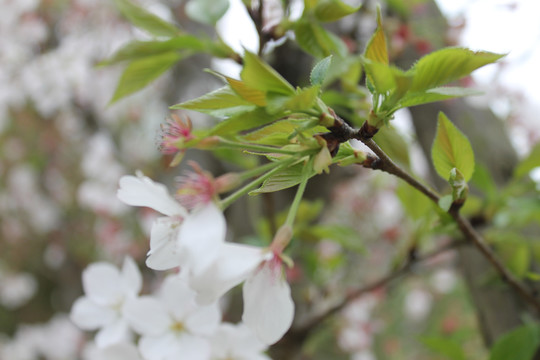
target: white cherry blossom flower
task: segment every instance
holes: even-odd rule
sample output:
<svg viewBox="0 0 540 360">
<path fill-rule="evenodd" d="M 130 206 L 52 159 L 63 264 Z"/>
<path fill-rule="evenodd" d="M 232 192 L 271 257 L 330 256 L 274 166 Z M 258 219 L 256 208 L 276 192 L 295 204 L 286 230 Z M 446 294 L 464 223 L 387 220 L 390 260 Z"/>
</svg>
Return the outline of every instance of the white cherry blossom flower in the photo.
<svg viewBox="0 0 540 360">
<path fill-rule="evenodd" d="M 212 360 L 227 360 L 231 359 L 238 360 L 270 360 L 270 357 L 263 353 L 267 347 L 255 337 L 254 333 L 243 323 L 235 325 L 227 323 L 222 323 L 214 334 L 211 339 L 212 345 Z"/>
<path fill-rule="evenodd" d="M 294 316 L 294 304 L 292 300 L 290 288 L 283 274 L 282 257 L 268 249 L 264 249 L 246 245 L 225 243 L 214 263 L 204 272 L 199 275 L 190 278 L 190 286 L 198 292 L 197 301 L 203 304 L 211 303 L 240 283 L 244 282 L 243 289 L 244 310 L 242 319 L 245 323 L 255 334 L 260 341 L 269 345 L 278 341 L 291 326 Z"/>
<path fill-rule="evenodd" d="M 170 275 L 165 279 L 159 297 L 145 296 L 132 301 L 127 305 L 126 312 L 127 319 L 135 331 L 141 335 L 138 345 L 143 358 L 147 360 L 175 360 L 179 359 L 202 360 L 210 359 L 211 346 L 208 337 L 215 332 L 221 319 L 221 315 L 217 303 L 206 306 L 198 306 L 195 301 L 195 292 L 189 288 L 186 279 L 176 275 Z"/>
<path fill-rule="evenodd" d="M 104 348 L 99 348 L 92 344 L 87 345 L 83 353 L 83 359 L 86 360 L 143 360 L 136 346 L 131 343 L 124 342 L 110 345 Z"/>
<path fill-rule="evenodd" d="M 130 339 L 129 327 L 124 317 L 126 303 L 130 300 L 136 298 L 142 287 L 142 278 L 136 264 L 130 257 L 126 257 L 121 271 L 109 263 L 100 262 L 91 264 L 83 272 L 82 278 L 85 295 L 76 300 L 72 307 L 70 317 L 77 326 L 84 330 L 95 330 L 100 329 L 95 338 L 98 347 L 103 347 Z"/>
<path fill-rule="evenodd" d="M 152 227 L 150 238 L 150 249 L 146 263 L 151 268 L 157 270 L 165 270 L 180 266 L 196 273 L 200 272 L 210 265 L 217 256 L 221 245 L 224 241 L 226 232 L 226 224 L 223 214 L 213 202 L 203 203 L 190 213 L 170 195 L 165 186 L 155 182 L 139 173 L 138 176 L 125 176 L 120 179 L 120 187 L 117 194 L 119 199 L 128 205 L 149 207 L 167 216 L 156 219 Z"/>
</svg>

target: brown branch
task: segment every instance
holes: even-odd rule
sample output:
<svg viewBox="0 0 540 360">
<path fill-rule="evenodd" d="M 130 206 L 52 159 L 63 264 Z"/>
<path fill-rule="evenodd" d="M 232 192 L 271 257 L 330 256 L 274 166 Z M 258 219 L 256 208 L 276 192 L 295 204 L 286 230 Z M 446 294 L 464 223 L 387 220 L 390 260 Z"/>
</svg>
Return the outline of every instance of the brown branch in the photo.
<svg viewBox="0 0 540 360">
<path fill-rule="evenodd" d="M 372 139 L 378 130 L 370 126 L 366 121 L 362 127 L 351 136 L 353 128 L 331 110 L 331 114 L 335 120 L 332 126 L 328 127 L 331 133 L 335 133 L 340 142 L 344 142 L 352 138 L 359 140 L 367 146 L 375 153 L 376 157 L 369 156 L 364 163 L 364 167 L 381 170 L 400 178 L 421 192 L 437 204 L 441 198 L 437 193 L 421 183 L 393 162 L 386 154 Z M 540 314 L 540 299 L 534 294 L 522 283 L 510 271 L 498 258 L 494 251 L 487 245 L 485 240 L 473 227 L 470 222 L 459 213 L 462 203 L 454 203 L 448 212 L 456 222 L 460 231 L 468 240 L 472 242 L 497 271 L 503 280 L 507 282 L 516 292 Z"/>
</svg>

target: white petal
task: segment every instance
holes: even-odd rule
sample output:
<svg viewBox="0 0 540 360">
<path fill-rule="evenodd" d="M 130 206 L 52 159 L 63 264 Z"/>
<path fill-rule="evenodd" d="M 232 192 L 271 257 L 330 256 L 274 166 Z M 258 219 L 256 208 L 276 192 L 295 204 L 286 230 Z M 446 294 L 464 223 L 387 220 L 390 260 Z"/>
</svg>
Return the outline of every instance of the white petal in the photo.
<svg viewBox="0 0 540 360">
<path fill-rule="evenodd" d="M 186 333 L 178 334 L 171 333 L 160 337 L 142 337 L 139 341 L 139 349 L 145 360 L 176 360 L 180 359 L 199 360 L 208 360 L 210 356 L 210 346 L 209 341 L 200 337 L 193 336 Z"/>
<path fill-rule="evenodd" d="M 111 345 L 105 348 L 98 351 L 92 359 L 107 360 L 142 360 L 138 350 L 133 344 L 129 343 L 116 343 L 118 344 Z"/>
<path fill-rule="evenodd" d="M 178 232 L 180 224 L 179 222 L 163 217 L 156 220 L 152 226 L 150 240 L 150 250 L 145 264 L 150 268 L 156 270 L 166 270 L 178 267 L 181 263 L 178 251 Z"/>
<path fill-rule="evenodd" d="M 268 348 L 255 337 L 254 333 L 243 323 L 235 325 L 227 323 L 222 323 L 214 334 L 211 339 L 212 345 L 212 352 L 213 358 L 221 359 L 222 358 L 245 359 L 254 360 L 269 360 L 271 359 L 262 353 Z"/>
<path fill-rule="evenodd" d="M 71 309 L 70 316 L 71 321 L 80 328 L 84 330 L 95 330 L 104 326 L 109 323 L 113 322 L 117 317 L 117 313 L 111 308 L 97 304 L 86 297 L 81 297 L 76 300 Z"/>
<path fill-rule="evenodd" d="M 114 305 L 119 303 L 123 300 L 122 282 L 119 270 L 111 264 L 103 262 L 90 264 L 83 272 L 82 277 L 83 288 L 87 296 L 92 300 L 98 304 L 105 305 Z"/>
<path fill-rule="evenodd" d="M 197 293 L 197 302 L 201 304 L 209 304 L 215 302 L 223 295 L 232 288 L 248 278 L 251 273 L 255 270 L 264 259 L 267 254 L 263 249 L 247 245 L 228 243 L 224 243 L 217 258 L 206 271 L 198 275 L 194 275 L 190 280 L 190 285 Z"/>
<path fill-rule="evenodd" d="M 104 327 L 96 334 L 95 339 L 96 345 L 100 348 L 104 348 L 113 344 L 118 343 L 125 342 L 130 340 L 130 333 L 128 325 L 124 320 L 118 318 L 118 320 Z"/>
<path fill-rule="evenodd" d="M 187 318 L 185 322 L 185 326 L 192 334 L 204 336 L 208 336 L 212 334 L 217 328 L 220 322 L 222 317 L 220 309 L 218 304 L 214 302 L 214 304 L 206 306 L 199 307 L 190 313 Z"/>
<path fill-rule="evenodd" d="M 155 336 L 166 333 L 172 324 L 172 320 L 168 314 L 162 303 L 158 300 L 149 296 L 144 296 L 139 298 L 128 300 L 123 308 L 123 315 L 133 329 L 138 333 L 142 335 Z"/>
<path fill-rule="evenodd" d="M 223 214 L 214 203 L 210 203 L 194 212 L 186 217 L 180 229 L 179 237 L 180 249 L 180 256 L 185 259 L 193 273 L 197 274 L 205 270 L 216 258 L 225 239 L 226 233 L 226 222 Z"/>
<path fill-rule="evenodd" d="M 196 309 L 195 297 L 196 295 L 195 291 L 189 287 L 187 279 L 178 275 L 169 275 L 164 279 L 159 296 L 160 300 L 163 305 L 176 321 L 183 322 L 190 313 Z"/>
<path fill-rule="evenodd" d="M 133 176 L 123 176 L 119 182 L 120 187 L 117 193 L 117 197 L 126 204 L 133 206 L 140 206 L 149 207 L 168 216 L 183 216 L 187 215 L 187 211 L 175 199 L 169 195 L 167 188 L 162 184 L 154 182 L 148 177 L 141 175 L 137 177 Z"/>
<path fill-rule="evenodd" d="M 126 294 L 135 296 L 139 293 L 142 287 L 142 277 L 138 267 L 134 260 L 131 257 L 127 256 L 124 261 L 121 274 L 124 292 Z"/>
<path fill-rule="evenodd" d="M 242 319 L 249 328 L 253 330 L 256 336 L 264 343 L 270 345 L 278 341 L 286 332 L 291 326 L 294 316 L 294 304 L 291 297 L 289 285 L 284 279 L 281 273 L 281 265 L 273 261 L 266 261 L 264 266 L 257 270 L 254 275 L 245 282 L 243 288 L 244 310 Z"/>
</svg>

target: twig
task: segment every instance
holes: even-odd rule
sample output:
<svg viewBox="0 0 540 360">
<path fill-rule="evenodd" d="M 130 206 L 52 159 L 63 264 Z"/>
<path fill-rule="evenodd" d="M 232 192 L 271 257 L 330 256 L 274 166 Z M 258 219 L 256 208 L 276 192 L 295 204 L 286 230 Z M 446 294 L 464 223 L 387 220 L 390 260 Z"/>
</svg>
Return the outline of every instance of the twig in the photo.
<svg viewBox="0 0 540 360">
<path fill-rule="evenodd" d="M 372 138 L 376 133 L 379 130 L 369 125 L 367 120 L 359 130 L 355 130 L 336 114 L 331 110 L 331 114 L 334 118 L 334 124 L 328 128 L 338 142 L 345 142 L 352 138 L 359 140 L 367 146 L 375 153 L 376 157 L 368 156 L 363 165 L 365 167 L 381 170 L 400 178 L 421 192 L 437 204 L 441 198 L 437 193 L 421 183 L 393 162 L 379 146 L 374 142 Z M 497 271 L 501 277 L 506 282 L 527 302 L 540 314 L 540 299 L 531 293 L 511 272 L 498 258 L 497 256 L 486 243 L 484 239 L 473 227 L 470 222 L 459 213 L 460 204 L 453 204 L 448 212 L 456 222 L 461 232 L 468 240 L 472 242 Z"/>
</svg>

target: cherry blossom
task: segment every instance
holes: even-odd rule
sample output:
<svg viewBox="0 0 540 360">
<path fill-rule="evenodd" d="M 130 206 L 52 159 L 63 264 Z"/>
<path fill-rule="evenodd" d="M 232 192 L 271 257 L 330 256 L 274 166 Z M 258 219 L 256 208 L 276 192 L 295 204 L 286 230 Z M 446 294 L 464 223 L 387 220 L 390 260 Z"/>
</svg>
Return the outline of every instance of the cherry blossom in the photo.
<svg viewBox="0 0 540 360">
<path fill-rule="evenodd" d="M 219 308 L 216 303 L 206 306 L 199 306 L 195 301 L 195 292 L 189 288 L 186 278 L 176 275 L 170 275 L 165 279 L 160 292 L 157 297 L 149 296 L 144 296 L 132 301 L 127 305 L 126 314 L 128 320 L 135 331 L 141 335 L 138 345 L 143 358 L 149 360 L 175 360 L 181 358 L 193 360 L 205 360 L 210 358 L 211 346 L 208 336 L 212 335 L 217 328 L 221 318 Z"/>
<path fill-rule="evenodd" d="M 213 302 L 233 287 L 243 282 L 243 293 L 244 309 L 242 318 L 245 323 L 255 334 L 259 340 L 268 345 L 275 343 L 284 335 L 291 325 L 294 317 L 294 304 L 291 297 L 291 290 L 284 277 L 282 266 L 282 255 L 269 249 L 264 249 L 248 245 L 225 243 L 222 247 L 218 257 L 206 271 L 197 276 L 191 277 L 190 286 L 198 292 L 197 300 L 203 304 Z"/>
<path fill-rule="evenodd" d="M 135 263 L 130 257 L 126 257 L 121 271 L 109 263 L 100 262 L 91 264 L 84 270 L 82 278 L 85 296 L 78 298 L 73 305 L 70 316 L 72 321 L 83 330 L 95 330 L 100 329 L 95 338 L 98 347 L 103 347 L 129 339 L 130 335 L 129 327 L 124 317 L 125 306 L 128 301 L 136 298 L 142 287 L 142 280 L 141 275 Z"/>
<path fill-rule="evenodd" d="M 211 339 L 212 345 L 212 360 L 227 360 L 231 359 L 240 360 L 269 360 L 271 359 L 262 352 L 266 350 L 266 346 L 256 338 L 251 330 L 246 325 L 242 323 L 235 325 L 227 323 L 222 323 L 214 334 Z"/>
<path fill-rule="evenodd" d="M 138 176 L 123 176 L 120 180 L 120 188 L 117 195 L 120 200 L 129 205 L 149 207 L 167 216 L 156 219 L 152 227 L 150 238 L 150 249 L 146 263 L 151 268 L 157 270 L 166 270 L 179 266 L 195 273 L 200 272 L 210 265 L 217 256 L 221 245 L 224 241 L 226 233 L 226 224 L 223 214 L 213 202 L 203 203 L 190 213 L 170 195 L 166 187 L 138 173 Z"/>
</svg>

